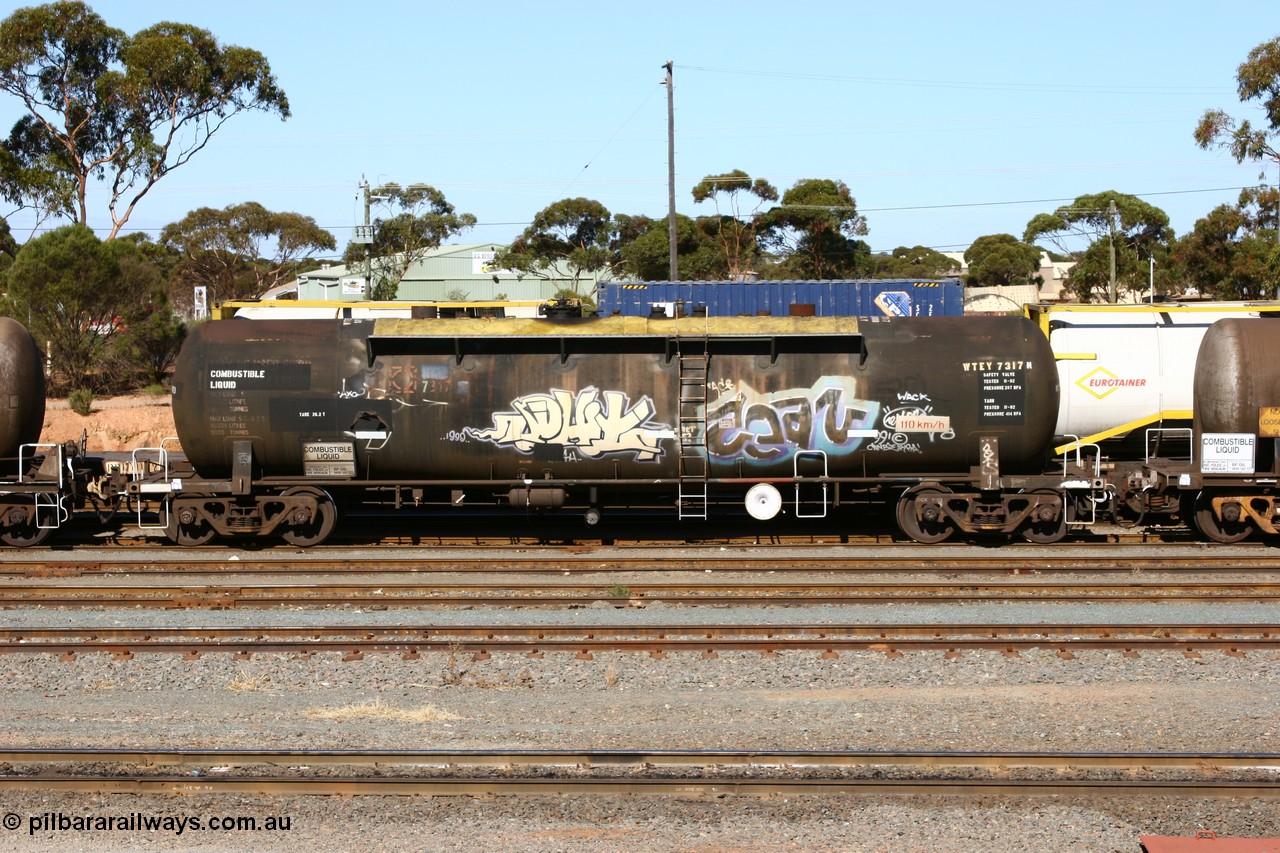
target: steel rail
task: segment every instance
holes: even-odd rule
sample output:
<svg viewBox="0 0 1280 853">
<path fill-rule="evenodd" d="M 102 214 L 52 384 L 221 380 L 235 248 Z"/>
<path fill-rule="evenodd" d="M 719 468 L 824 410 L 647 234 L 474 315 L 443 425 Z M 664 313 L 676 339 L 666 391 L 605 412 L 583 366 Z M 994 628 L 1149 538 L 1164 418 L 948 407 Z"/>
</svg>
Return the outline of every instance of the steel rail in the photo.
<svg viewBox="0 0 1280 853">
<path fill-rule="evenodd" d="M 834 528 L 799 531 L 778 529 L 762 535 L 754 525 L 709 522 L 696 526 L 687 521 L 677 530 L 669 526 L 670 519 L 658 519 L 642 533 L 636 526 L 587 529 L 578 521 L 534 532 L 513 528 L 511 516 L 495 517 L 484 522 L 468 521 L 453 524 L 441 517 L 425 520 L 437 526 L 407 534 L 397 531 L 424 521 L 423 517 L 407 516 L 390 523 L 374 519 L 354 534 L 340 525 L 324 544 L 327 550 L 358 550 L 375 547 L 426 547 L 442 549 L 489 547 L 551 548 L 580 543 L 584 548 L 598 544 L 623 550 L 679 546 L 710 548 L 728 546 L 776 548 L 819 546 L 900 547 L 911 544 L 890 528 L 874 531 Z M 1055 548 L 1086 548 L 1104 545 L 1136 545 L 1166 542 L 1188 545 L 1202 541 L 1187 528 L 1175 525 L 1144 528 L 1126 528 L 1110 525 L 1090 529 L 1054 544 Z M 133 528 L 105 529 L 94 527 L 91 532 L 69 526 L 59 537 L 55 545 L 91 546 L 109 542 L 113 548 L 139 549 L 171 547 L 162 530 Z M 969 544 L 961 537 L 931 547 L 954 549 Z M 239 544 L 214 542 L 202 549 L 237 548 Z M 1003 540 L 1014 545 L 1026 545 L 1025 541 L 1015 537 Z M 495 535 L 494 530 L 511 529 L 510 535 Z M 278 540 L 262 539 L 264 545 L 278 544 Z M 1259 543 L 1250 541 L 1240 547 L 1257 547 Z M 652 535 L 657 528 L 667 535 Z"/>
<path fill-rule="evenodd" d="M 1087 649 L 1123 650 L 1127 655 L 1156 650 L 1177 650 L 1192 656 L 1211 649 L 1241 656 L 1247 650 L 1280 649 L 1280 627 L 1256 625 L 1176 626 L 1127 625 L 952 625 L 839 625 L 807 626 L 705 625 L 701 626 L 483 626 L 447 627 L 363 626 L 138 628 L 124 627 L 62 628 L 12 628 L 0 630 L 0 653 L 57 653 L 70 658 L 79 653 L 107 652 L 126 658 L 136 653 L 182 653 L 192 657 L 217 651 L 237 654 L 342 652 L 353 660 L 366 653 L 469 652 L 481 657 L 496 652 L 518 652 L 537 655 L 549 652 L 573 652 L 585 657 L 594 652 L 700 652 L 707 657 L 725 651 L 752 651 L 767 655 L 789 650 L 811 650 L 834 656 L 838 650 L 871 650 L 894 654 L 909 650 L 999 650 L 1009 654 L 1032 649 L 1057 650 L 1060 656 Z"/>
<path fill-rule="evenodd" d="M 855 795 L 987 796 L 1118 797 L 1241 798 L 1280 799 L 1280 784 L 1252 781 L 1081 780 L 903 779 L 791 779 L 649 778 L 472 778 L 334 777 L 319 778 L 210 776 L 186 776 L 107 776 L 101 777 L 55 776 L 24 777 L 0 776 L 0 790 L 25 790 L 144 794 L 204 793 L 270 795 L 400 795 L 477 797 L 568 794 L 704 797 L 744 796 Z"/>
<path fill-rule="evenodd" d="M 598 750 L 224 750 L 220 749 L 146 750 L 119 748 L 62 749 L 58 748 L 0 748 L 0 762 L 13 765 L 107 764 L 155 767 L 339 766 L 356 768 L 409 767 L 463 768 L 468 767 L 565 767 L 569 768 L 720 767 L 831 769 L 853 767 L 884 767 L 1041 768 L 1068 770 L 1113 770 L 1188 769 L 1211 771 L 1230 769 L 1280 771 L 1280 753 L 1083 752 L 874 751 L 798 750 Z"/>
<path fill-rule="evenodd" d="M 602 636 L 667 638 L 766 637 L 782 639 L 791 636 L 886 638 L 975 636 L 992 639 L 1067 637 L 1134 638 L 1207 638 L 1246 637 L 1280 641 L 1280 625 L 1245 623 L 1217 624 L 1059 623 L 1027 624 L 976 623 L 938 624 L 907 623 L 899 624 L 701 624 L 653 625 L 601 624 L 589 625 L 471 625 L 457 626 L 407 625 L 187 626 L 154 626 L 0 627 L 0 640 L 17 641 L 63 637 L 137 639 L 239 637 L 362 637 L 391 636 L 403 638 L 491 638 L 500 636 L 593 638 Z"/>
<path fill-rule="evenodd" d="M 828 573 L 837 572 L 940 574 L 959 572 L 1013 574 L 1113 574 L 1234 572 L 1247 573 L 1280 572 L 1280 553 L 1249 551 L 1156 557 L 1118 555 L 1113 548 L 1094 556 L 1042 553 L 1038 555 L 986 553 L 963 557 L 923 554 L 895 556 L 841 552 L 817 556 L 764 555 L 756 553 L 706 555 L 681 551 L 679 556 L 624 556 L 605 549 L 599 552 L 555 551 L 539 557 L 503 552 L 491 556 L 377 554 L 336 558 L 316 554 L 300 558 L 296 552 L 266 555 L 256 552 L 176 555 L 171 551 L 141 559 L 129 554 L 93 555 L 78 559 L 6 554 L 0 577 L 68 577 L 95 574 L 299 574 L 350 573 L 357 568 L 362 574 L 433 573 L 572 574 L 618 572 L 731 571 L 737 573 Z"/>
<path fill-rule="evenodd" d="M 90 585 L 0 584 L 0 606 L 176 608 L 247 608 L 251 607 L 369 605 L 405 607 L 474 605 L 503 606 L 540 605 L 583 606 L 604 600 L 621 607 L 660 602 L 675 605 L 946 603 L 1009 601 L 1120 603 L 1143 602 L 1265 602 L 1280 599 L 1280 581 L 1131 581 L 1074 583 L 1030 581 L 1018 583 L 962 581 L 915 583 L 890 583 L 811 580 L 807 582 L 629 582 L 614 587 L 552 580 L 532 583 L 454 581 L 387 583 L 371 578 L 360 583 L 274 584 Z"/>
</svg>

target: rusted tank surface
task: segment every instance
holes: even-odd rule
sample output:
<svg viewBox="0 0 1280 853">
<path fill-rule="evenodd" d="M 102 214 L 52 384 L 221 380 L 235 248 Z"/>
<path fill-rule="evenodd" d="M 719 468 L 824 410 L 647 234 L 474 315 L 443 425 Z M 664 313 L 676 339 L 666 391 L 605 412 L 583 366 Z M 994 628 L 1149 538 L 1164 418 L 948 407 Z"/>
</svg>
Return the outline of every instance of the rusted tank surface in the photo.
<svg viewBox="0 0 1280 853">
<path fill-rule="evenodd" d="M 41 355 L 35 340 L 22 324 L 10 318 L 0 316 L 0 457 L 16 457 L 20 444 L 38 442 L 45 411 L 45 380 Z"/>
<path fill-rule="evenodd" d="M 904 472 L 966 472 L 977 463 L 979 436 L 997 436 L 1002 471 L 1039 470 L 1058 415 L 1057 372 L 1048 342 L 1029 320 L 1008 317 L 908 318 L 874 321 L 845 318 L 609 318 L 564 322 L 541 320 L 220 321 L 202 325 L 188 339 L 177 363 L 173 411 L 183 449 L 202 476 L 219 477 L 230 471 L 232 442 L 249 438 L 264 475 L 390 481 L 478 481 L 524 479 L 658 480 L 678 478 L 681 451 L 705 453 L 711 477 L 758 479 L 794 476 L 798 453 L 808 465 L 824 456 L 830 476 L 867 476 Z"/>
<path fill-rule="evenodd" d="M 1260 409 L 1280 406 L 1280 319 L 1260 318 L 1255 319 L 1223 319 L 1213 324 L 1205 334 L 1199 350 L 1194 382 L 1194 405 L 1197 430 L 1202 433 L 1258 433 Z"/>
</svg>

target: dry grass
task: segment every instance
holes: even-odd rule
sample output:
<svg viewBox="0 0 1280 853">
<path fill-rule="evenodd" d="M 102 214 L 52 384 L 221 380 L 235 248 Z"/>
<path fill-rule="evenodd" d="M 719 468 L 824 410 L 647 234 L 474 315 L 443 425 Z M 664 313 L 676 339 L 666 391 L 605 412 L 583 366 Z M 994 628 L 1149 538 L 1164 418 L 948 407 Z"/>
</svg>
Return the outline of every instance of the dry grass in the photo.
<svg viewBox="0 0 1280 853">
<path fill-rule="evenodd" d="M 241 672 L 231 681 L 227 684 L 227 689 L 234 691 L 254 691 L 266 689 L 269 685 L 269 679 L 263 676 L 253 676 L 241 669 Z"/>
<path fill-rule="evenodd" d="M 306 711 L 305 716 L 311 719 L 343 721 L 375 719 L 398 722 L 425 724 L 462 719 L 457 715 L 431 705 L 427 705 L 416 709 L 398 708 L 386 704 L 379 698 L 370 702 L 334 708 L 317 708 Z"/>
</svg>

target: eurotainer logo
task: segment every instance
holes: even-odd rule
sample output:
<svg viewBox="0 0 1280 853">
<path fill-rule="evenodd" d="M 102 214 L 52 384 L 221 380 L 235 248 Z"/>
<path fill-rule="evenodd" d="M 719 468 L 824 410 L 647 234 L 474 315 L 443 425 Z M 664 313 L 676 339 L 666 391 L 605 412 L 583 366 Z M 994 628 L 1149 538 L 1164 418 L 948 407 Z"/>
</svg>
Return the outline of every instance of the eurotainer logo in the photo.
<svg viewBox="0 0 1280 853">
<path fill-rule="evenodd" d="M 1076 381 L 1076 385 L 1088 393 L 1099 399 L 1103 399 L 1120 388 L 1133 387 L 1145 387 L 1147 383 L 1146 378 L 1122 378 L 1103 367 L 1098 367 Z"/>
</svg>

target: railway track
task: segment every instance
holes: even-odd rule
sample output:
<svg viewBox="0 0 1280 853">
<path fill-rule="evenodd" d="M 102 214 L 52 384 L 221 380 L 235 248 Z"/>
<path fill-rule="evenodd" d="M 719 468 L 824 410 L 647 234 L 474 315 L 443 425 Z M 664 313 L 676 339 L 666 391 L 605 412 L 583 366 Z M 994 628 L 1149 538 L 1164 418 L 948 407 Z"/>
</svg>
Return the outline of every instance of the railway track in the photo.
<svg viewBox="0 0 1280 853">
<path fill-rule="evenodd" d="M 294 574 L 351 573 L 356 566 L 362 575 L 409 573 L 496 572 L 530 574 L 598 573 L 603 572 L 669 573 L 677 571 L 731 571 L 739 573 L 825 573 L 840 572 L 942 574 L 962 572 L 989 574 L 1110 574 L 1239 572 L 1253 575 L 1280 571 L 1280 550 L 1264 546 L 1163 546 L 1157 555 L 1147 546 L 1093 546 L 1072 548 L 1017 546 L 996 549 L 901 546 L 850 549 L 826 545 L 809 548 L 722 546 L 626 549 L 597 547 L 499 548 L 423 548 L 326 549 L 306 552 L 283 548 L 263 551 L 220 548 L 185 550 L 170 548 L 117 551 L 100 548 L 62 552 L 5 550 L 0 577 L 33 578 L 120 574 Z"/>
<path fill-rule="evenodd" d="M 1280 581 L 1222 581 L 1010 582 L 964 581 L 896 583 L 811 580 L 804 582 L 631 582 L 606 585 L 546 579 L 528 584 L 497 579 L 485 582 L 440 579 L 427 582 L 388 582 L 376 577 L 342 583 L 245 584 L 212 582 L 196 585 L 187 580 L 178 584 L 0 584 L 0 607 L 84 607 L 88 608 L 229 609 L 292 607 L 342 607 L 381 608 L 487 606 L 587 607 L 603 601 L 617 607 L 642 607 L 657 603 L 674 606 L 930 604 L 997 602 L 1090 603 L 1216 602 L 1259 603 L 1280 601 Z"/>
<path fill-rule="evenodd" d="M 706 546 L 676 549 L 574 548 L 461 548 L 444 552 L 419 548 L 342 549 L 300 553 L 295 550 L 241 551 L 227 549 L 76 552 L 68 555 L 15 554 L 0 566 L 0 606 L 189 608 L 316 607 L 528 606 L 579 607 L 605 602 L 621 607 L 653 604 L 695 605 L 958 603 L 1002 601 L 1077 602 L 1271 602 L 1280 597 L 1280 553 L 1265 547 L 1169 547 L 1158 552 L 1126 546 L 1054 548 L 754 548 Z"/>
<path fill-rule="evenodd" d="M 1268 753 L 1042 753 L 762 751 L 686 750 L 661 751 L 575 750 L 360 751 L 86 750 L 0 750 L 7 772 L 0 776 L 0 790 L 56 790 L 100 793 L 395 794 L 465 796 L 576 794 L 613 794 L 683 796 L 855 794 L 975 795 L 1108 797 L 1145 796 L 1280 798 L 1280 787 L 1272 781 L 1280 766 L 1280 755 Z"/>
<path fill-rule="evenodd" d="M 956 656 L 966 650 L 996 650 L 1012 656 L 1035 649 L 1054 651 L 1065 658 L 1081 650 L 1118 650 L 1132 656 L 1147 651 L 1179 651 L 1193 657 L 1213 650 L 1233 655 L 1280 650 L 1280 628 L 1262 625 L 1025 625 L 727 625 L 489 626 L 410 627 L 400 626 L 195 627 L 150 627 L 0 628 L 0 654 L 56 654 L 73 661 L 79 654 L 106 653 L 127 659 L 137 654 L 182 654 L 193 659 L 212 652 L 238 655 L 342 653 L 350 661 L 375 653 L 397 653 L 409 658 L 431 652 L 466 653 L 480 660 L 494 653 L 520 653 L 533 656 L 559 652 L 589 658 L 595 652 L 641 652 L 659 656 L 669 653 L 699 653 L 708 658 L 723 652 L 754 652 L 769 656 L 788 651 L 817 651 L 832 658 L 842 652 L 875 651 L 894 656 L 910 651 L 939 651 Z"/>
<path fill-rule="evenodd" d="M 588 528 L 578 519 L 548 517 L 528 522 L 501 515 L 486 519 L 445 519 L 438 515 L 406 517 L 355 514 L 339 525 L 323 547 L 336 550 L 381 547 L 597 547 L 642 548 L 684 546 L 705 547 L 729 546 L 780 547 L 833 546 L 900 547 L 911 545 L 890 528 L 850 530 L 848 521 L 840 524 L 779 527 L 762 536 L 755 524 L 725 521 L 711 523 L 683 522 L 677 533 L 670 525 L 670 517 L 653 517 L 645 522 Z M 85 524 L 67 525 L 47 547 L 94 547 L 105 542 L 118 549 L 170 547 L 157 519 L 150 519 L 151 528 L 138 528 L 131 512 L 113 527 L 85 518 Z M 1059 549 L 1107 544 L 1198 543 L 1199 539 L 1183 525 L 1126 527 L 1110 524 L 1080 530 L 1054 546 Z M 931 547 L 954 548 L 968 544 L 959 538 Z M 1024 540 L 995 537 L 991 542 L 1022 545 Z M 267 547 L 289 547 L 270 539 L 258 543 Z M 206 548 L 237 547 L 216 541 Z M 415 532 L 403 534 L 407 520 Z M 494 530 L 510 531 L 509 535 L 494 535 Z"/>
</svg>

